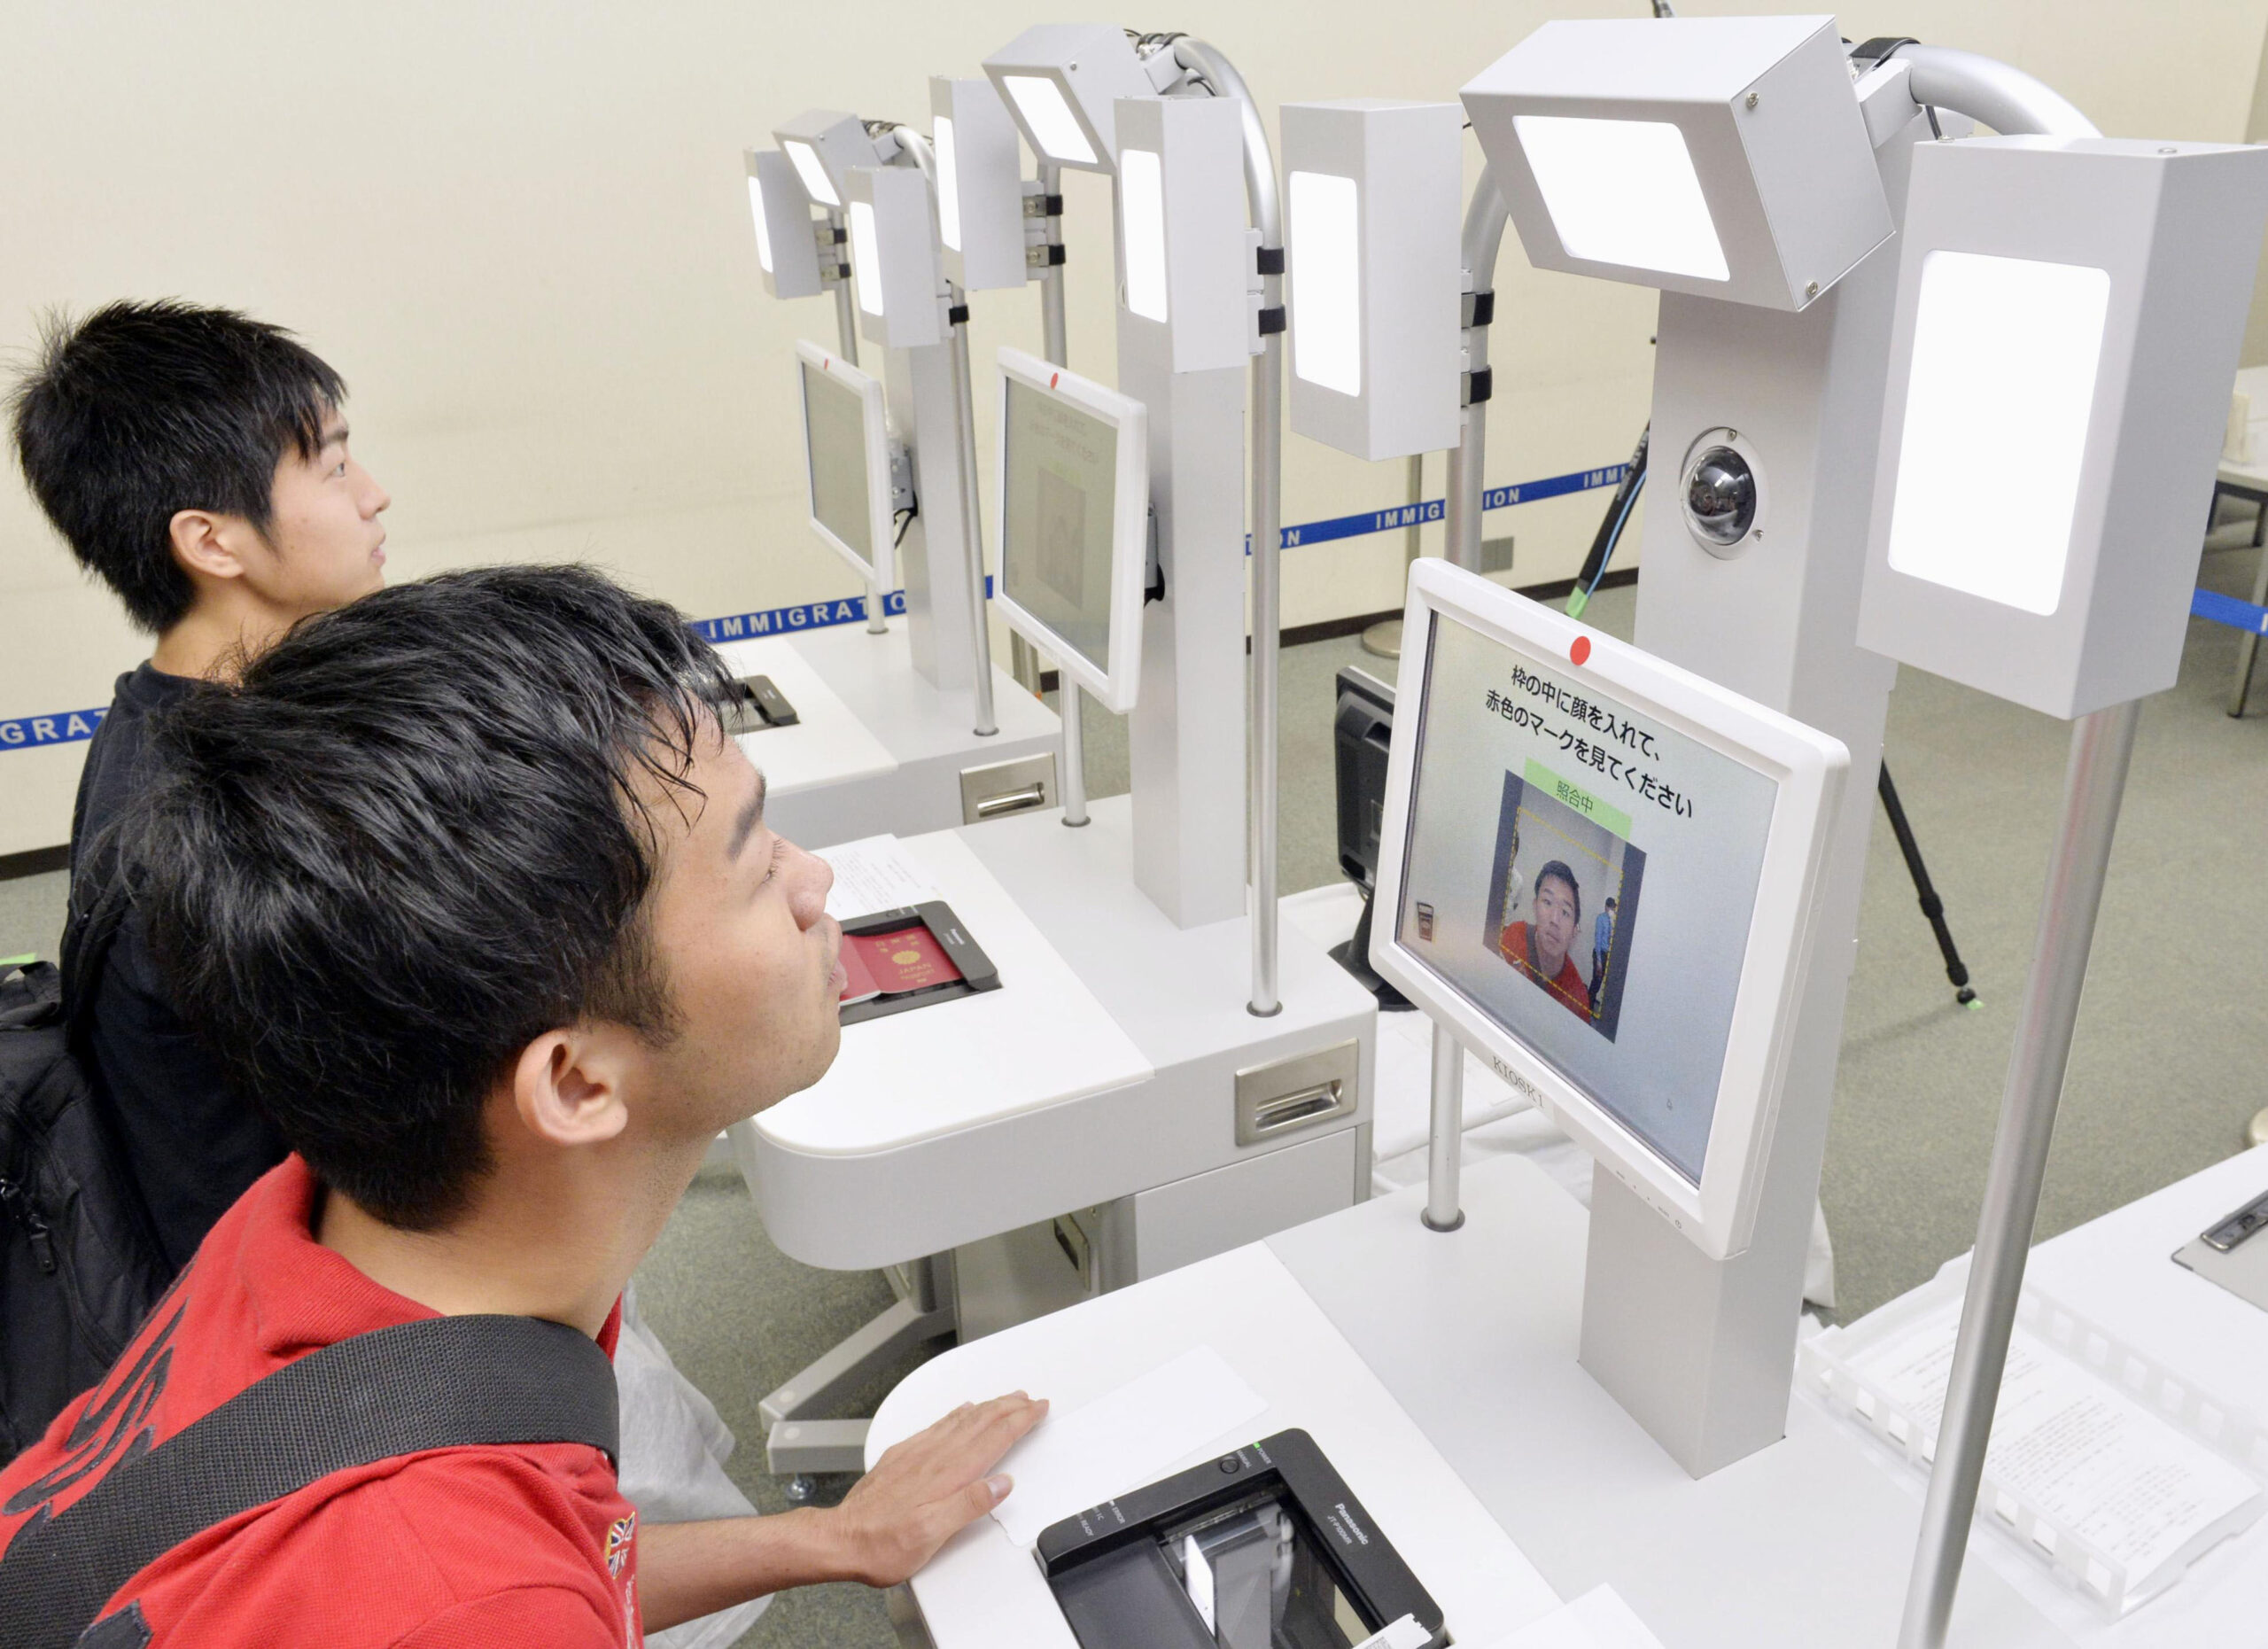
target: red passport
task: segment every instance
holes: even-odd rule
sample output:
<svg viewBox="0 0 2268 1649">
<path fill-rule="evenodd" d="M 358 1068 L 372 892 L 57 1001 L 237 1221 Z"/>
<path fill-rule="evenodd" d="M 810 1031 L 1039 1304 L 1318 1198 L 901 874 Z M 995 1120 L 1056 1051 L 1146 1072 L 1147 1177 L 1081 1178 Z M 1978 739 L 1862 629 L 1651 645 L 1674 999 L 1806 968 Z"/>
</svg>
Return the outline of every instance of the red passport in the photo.
<svg viewBox="0 0 2268 1649">
<path fill-rule="evenodd" d="M 881 989 L 857 948 L 857 940 L 846 936 L 839 948 L 839 960 L 846 973 L 846 983 L 839 997 L 839 1006 L 848 1006 L 874 999 L 881 994 Z"/>
<path fill-rule="evenodd" d="M 850 959 L 854 984 L 861 966 L 881 995 L 900 994 L 959 980 L 963 977 L 934 935 L 924 926 L 917 926 L 885 934 L 845 936 L 843 954 Z"/>
</svg>

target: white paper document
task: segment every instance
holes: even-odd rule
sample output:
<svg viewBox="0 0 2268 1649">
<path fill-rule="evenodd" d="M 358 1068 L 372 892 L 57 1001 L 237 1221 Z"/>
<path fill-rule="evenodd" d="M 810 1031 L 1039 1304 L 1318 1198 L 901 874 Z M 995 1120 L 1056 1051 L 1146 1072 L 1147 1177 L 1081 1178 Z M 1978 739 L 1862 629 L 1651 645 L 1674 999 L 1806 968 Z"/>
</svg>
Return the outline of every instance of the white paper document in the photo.
<svg viewBox="0 0 2268 1649">
<path fill-rule="evenodd" d="M 2020 1326 L 2013 1334 L 1987 1454 L 1979 1513 L 2012 1527 L 2019 1507 L 2049 1526 L 2033 1539 L 2051 1559 L 2057 1536 L 2074 1536 L 2121 1567 L 2126 1602 L 2137 1602 L 2169 1583 L 2205 1550 L 2256 1519 L 2264 1502 L 2262 1488 L 2253 1476 Z M 1934 1450 L 1953 1355 L 1960 1307 L 1960 1300 L 1852 1356 L 1852 1365 L 1875 1389 L 1919 1420 L 1929 1456 Z M 2110 1576 L 2100 1576 L 2096 1591 L 2107 1591 Z"/>
<path fill-rule="evenodd" d="M 1052 1414 L 1014 1449 L 998 1468 L 1014 1478 L 1014 1490 L 991 1513 L 1014 1544 L 1029 1549 L 1047 1526 L 1162 1476 L 1187 1456 L 1215 1443 L 1231 1448 L 1254 1440 L 1251 1424 L 1269 1404 L 1211 1347 L 1199 1347 L 1068 1413 Z"/>
<path fill-rule="evenodd" d="M 880 835 L 815 851 L 834 869 L 835 878 L 827 901 L 827 913 L 843 922 L 937 898 L 938 893 L 925 874 L 913 865 L 895 835 Z"/>
<path fill-rule="evenodd" d="M 1663 1649 L 1659 1641 L 1611 1586 L 1603 1584 L 1526 1627 L 1488 1645 L 1487 1649 Z"/>
</svg>

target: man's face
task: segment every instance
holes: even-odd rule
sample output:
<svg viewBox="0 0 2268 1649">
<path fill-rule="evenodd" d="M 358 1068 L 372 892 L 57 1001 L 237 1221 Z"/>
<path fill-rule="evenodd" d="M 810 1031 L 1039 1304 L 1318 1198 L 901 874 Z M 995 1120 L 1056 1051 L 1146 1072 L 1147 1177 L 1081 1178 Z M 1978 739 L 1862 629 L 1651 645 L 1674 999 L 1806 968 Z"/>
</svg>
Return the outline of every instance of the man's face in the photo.
<svg viewBox="0 0 2268 1649">
<path fill-rule="evenodd" d="M 1557 975 L 1573 936 L 1577 919 L 1574 891 L 1557 875 L 1545 877 L 1536 888 L 1534 903 L 1535 939 L 1538 956 L 1547 975 Z"/>
<path fill-rule="evenodd" d="M 633 1115 L 675 1137 L 703 1140 L 814 1083 L 831 1064 L 839 1045 L 840 925 L 824 911 L 834 873 L 827 864 L 780 836 L 763 820 L 764 781 L 739 748 L 710 722 L 688 777 L 703 796 L 680 792 L 649 803 L 663 844 L 659 877 L 648 899 L 650 937 L 678 1021 L 678 1034 L 653 1053 Z"/>
<path fill-rule="evenodd" d="M 278 463 L 271 494 L 271 517 L 259 546 L 245 556 L 245 579 L 270 606 L 298 617 L 330 611 L 382 587 L 385 532 L 378 517 L 392 502 L 385 490 L 351 456 L 345 419 L 335 409 L 325 415 L 322 444 L 312 458 L 289 447 Z"/>
</svg>

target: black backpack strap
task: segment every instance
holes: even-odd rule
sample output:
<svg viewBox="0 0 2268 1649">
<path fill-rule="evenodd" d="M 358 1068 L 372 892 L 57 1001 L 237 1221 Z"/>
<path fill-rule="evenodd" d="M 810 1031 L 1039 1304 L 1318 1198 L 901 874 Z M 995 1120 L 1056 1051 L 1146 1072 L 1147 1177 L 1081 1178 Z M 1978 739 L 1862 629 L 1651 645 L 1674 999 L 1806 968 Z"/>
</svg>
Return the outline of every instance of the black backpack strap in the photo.
<svg viewBox="0 0 2268 1649">
<path fill-rule="evenodd" d="M 0 1560 L 0 1615 L 11 1649 L 69 1649 L 111 1598 L 159 1557 L 201 1532 L 242 1513 L 284 1497 L 334 1473 L 415 1452 L 454 1447 L 580 1442 L 615 1458 L 617 1446 L 617 1400 L 610 1360 L 589 1336 L 555 1322 L 502 1315 L 445 1317 L 391 1326 L 343 1340 L 265 1377 L 157 1448 L 113 1469 L 96 1488 L 60 1514 L 26 1522 Z"/>
<path fill-rule="evenodd" d="M 113 834 L 107 833 L 92 846 L 84 866 L 75 867 L 71 882 L 66 925 L 61 945 L 62 1000 L 71 1047 L 81 1052 L 88 1046 L 91 1012 L 101 973 L 134 903 L 133 887 Z"/>
</svg>

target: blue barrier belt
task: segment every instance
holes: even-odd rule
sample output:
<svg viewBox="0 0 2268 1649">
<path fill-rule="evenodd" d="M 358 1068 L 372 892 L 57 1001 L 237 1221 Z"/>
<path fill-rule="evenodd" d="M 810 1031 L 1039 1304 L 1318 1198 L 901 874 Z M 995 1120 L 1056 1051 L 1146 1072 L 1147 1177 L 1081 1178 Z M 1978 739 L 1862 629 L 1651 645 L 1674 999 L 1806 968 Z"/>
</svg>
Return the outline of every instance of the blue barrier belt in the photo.
<svg viewBox="0 0 2268 1649">
<path fill-rule="evenodd" d="M 865 622 L 866 597 L 851 596 L 690 621 L 693 628 L 712 644 Z M 1405 528 L 1443 519 L 1446 501 L 1434 499 L 1282 527 L 1282 546 L 1287 549 Z M 89 740 L 106 712 L 104 708 L 0 719 L 0 752 Z M 1496 509 L 1620 484 L 1627 465 L 1620 463 L 1484 490 L 1483 509 Z M 2268 608 L 2200 588 L 2193 596 L 2192 612 L 2196 617 L 2256 634 L 2268 634 Z M 904 590 L 885 596 L 885 615 L 900 617 L 906 608 Z M 992 578 L 987 577 L 986 598 L 992 596 Z"/>
<path fill-rule="evenodd" d="M 2201 588 L 2193 593 L 2191 611 L 2193 616 L 2257 634 L 2268 634 L 2268 606 L 2258 605 L 2235 597 Z"/>
</svg>

